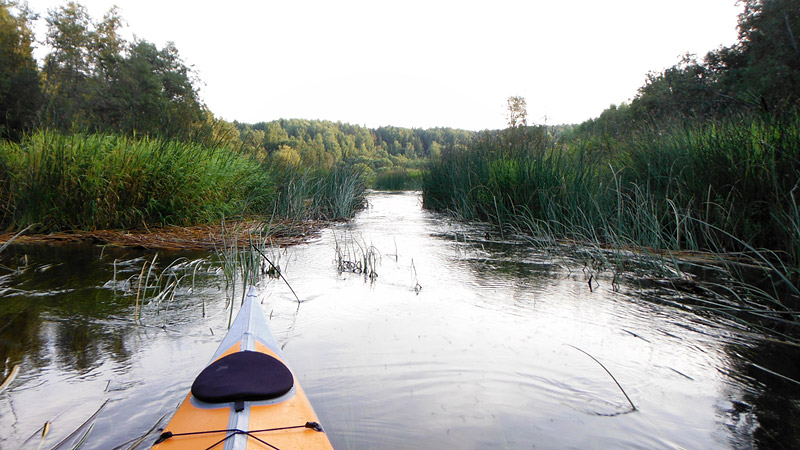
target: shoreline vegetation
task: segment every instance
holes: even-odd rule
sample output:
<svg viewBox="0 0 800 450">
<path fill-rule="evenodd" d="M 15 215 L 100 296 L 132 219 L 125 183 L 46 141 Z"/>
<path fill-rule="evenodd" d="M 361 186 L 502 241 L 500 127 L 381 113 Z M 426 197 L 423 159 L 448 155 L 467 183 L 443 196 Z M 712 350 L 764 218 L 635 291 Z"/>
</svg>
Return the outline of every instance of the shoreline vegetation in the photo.
<svg viewBox="0 0 800 450">
<path fill-rule="evenodd" d="M 225 228 L 225 221 L 244 223 L 242 229 L 252 231 L 258 221 L 276 238 L 302 234 L 320 222 L 346 219 L 363 206 L 366 186 L 359 172 L 343 165 L 327 170 L 275 165 L 268 166 L 225 148 L 151 138 L 136 139 L 119 136 L 95 134 L 85 135 L 40 131 L 17 142 L 0 142 L 0 222 L 9 232 L 28 227 L 38 238 L 20 236 L 19 240 L 65 241 L 82 239 L 128 245 L 156 247 L 207 247 L 216 241 L 213 230 Z M 198 237 L 203 224 L 216 224 L 208 227 L 209 234 L 205 240 Z"/>
<path fill-rule="evenodd" d="M 586 266 L 608 272 L 612 287 L 621 276 L 640 282 L 649 276 L 663 279 L 680 293 L 678 307 L 729 317 L 752 328 L 797 343 L 800 336 L 800 81 L 800 42 L 792 31 L 800 29 L 800 4 L 766 0 L 745 0 L 739 20 L 739 42 L 710 52 L 701 61 L 694 55 L 685 55 L 678 64 L 659 73 L 651 73 L 630 104 L 613 105 L 595 119 L 567 127 L 528 126 L 524 97 L 508 98 L 508 130 L 481 132 L 465 151 L 445 151 L 430 164 L 423 181 L 423 206 L 467 220 L 488 220 L 500 230 L 528 237 L 533 245 L 587 260 Z M 684 259 L 685 252 L 704 253 L 714 261 L 710 264 Z M 644 258 L 649 266 L 644 272 L 638 263 Z M 563 243 L 567 241 L 579 242 L 578 248 Z"/>
<path fill-rule="evenodd" d="M 634 281 L 657 276 L 685 293 L 685 303 L 697 310 L 709 310 L 745 320 L 756 329 L 777 330 L 788 337 L 797 336 L 800 324 L 800 224 L 798 177 L 800 166 L 800 117 L 777 121 L 749 118 L 738 121 L 676 126 L 655 136 L 649 129 L 618 143 L 613 154 L 596 154 L 597 150 L 580 142 L 562 143 L 544 127 L 524 127 L 482 135 L 468 151 L 447 153 L 431 164 L 423 182 L 423 206 L 468 221 L 488 221 L 501 232 L 527 237 L 532 244 L 558 255 L 570 255 L 587 260 L 587 265 L 617 281 L 624 277 Z M 690 273 L 704 270 L 720 281 L 710 284 L 697 279 Z M 648 268 L 635 261 L 645 257 Z"/>
<path fill-rule="evenodd" d="M 226 249 L 232 241 L 242 248 L 250 246 L 250 238 L 258 237 L 259 242 L 264 241 L 271 246 L 280 247 L 300 244 L 315 236 L 329 221 L 285 221 L 281 223 L 264 224 L 263 220 L 251 219 L 249 220 L 223 221 L 201 225 L 185 226 L 170 226 L 132 230 L 102 230 L 86 231 L 78 230 L 43 233 L 0 233 L 0 246 L 8 243 L 27 244 L 70 245 L 91 243 L 89 244 L 161 250 L 213 250 Z"/>
<path fill-rule="evenodd" d="M 1 0 L 0 11 L 0 228 L 10 233 L 31 227 L 26 234 L 71 233 L 98 236 L 97 230 L 123 230 L 127 232 L 178 226 L 188 227 L 256 217 L 270 223 L 347 219 L 364 206 L 365 190 L 371 183 L 398 185 L 398 176 L 413 179 L 417 188 L 427 159 L 447 148 L 464 148 L 474 133 L 450 129 L 411 130 L 388 126 L 374 129 L 336 122 L 287 119 L 250 124 L 218 120 L 198 96 L 199 79 L 171 43 L 161 48 L 143 39 L 125 40 L 120 36 L 124 21 L 115 7 L 96 21 L 80 3 L 66 2 L 40 17 L 23 2 Z M 47 23 L 46 42 L 35 43 L 32 28 L 36 20 Z M 40 62 L 32 56 L 36 44 L 45 45 L 49 52 Z"/>
<path fill-rule="evenodd" d="M 617 277 L 644 277 L 630 262 L 643 256 L 650 262 L 649 276 L 658 276 L 679 287 L 702 292 L 702 296 L 687 296 L 685 304 L 745 321 L 755 329 L 775 331 L 791 340 L 800 336 L 800 77 L 800 12 L 796 3 L 767 0 L 743 0 L 738 43 L 709 52 L 703 59 L 687 54 L 674 67 L 650 74 L 631 103 L 608 107 L 599 117 L 577 125 L 529 125 L 524 97 L 508 98 L 508 129 L 478 132 L 441 128 L 424 130 L 384 127 L 374 129 L 338 122 L 289 119 L 249 124 L 218 120 L 199 99 L 196 76 L 171 44 L 161 48 L 139 38 L 129 43 L 119 36 L 123 20 L 114 7 L 99 21 L 92 20 L 83 6 L 71 2 L 47 12 L 47 57 L 34 61 L 31 25 L 37 16 L 22 3 L 0 2 L 0 198 L 0 226 L 11 234 L 33 225 L 32 232 L 69 236 L 154 235 L 183 226 L 187 243 L 208 224 L 241 223 L 244 230 L 261 220 L 267 230 L 298 237 L 322 221 L 347 219 L 364 206 L 366 189 L 422 190 L 424 207 L 468 220 L 490 221 L 501 231 L 526 236 L 533 244 L 567 253 L 577 251 L 565 242 L 580 242 L 585 257 Z M 714 282 L 700 283 L 687 274 L 685 252 L 706 254 L 716 262 L 694 267 L 714 272 Z"/>
</svg>

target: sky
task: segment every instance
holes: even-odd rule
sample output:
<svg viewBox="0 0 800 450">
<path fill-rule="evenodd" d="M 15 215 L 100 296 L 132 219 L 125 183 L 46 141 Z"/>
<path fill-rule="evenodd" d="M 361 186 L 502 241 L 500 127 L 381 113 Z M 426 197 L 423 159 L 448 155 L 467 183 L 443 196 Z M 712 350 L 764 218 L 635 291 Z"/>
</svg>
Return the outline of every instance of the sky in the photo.
<svg viewBox="0 0 800 450">
<path fill-rule="evenodd" d="M 607 106 L 632 100 L 650 72 L 673 66 L 687 52 L 702 56 L 711 50 L 737 42 L 736 18 L 741 11 L 735 0 L 613 0 L 356 1 L 347 0 L 309 1 L 228 0 L 224 2 L 169 0 L 80 0 L 97 22 L 115 4 L 128 25 L 122 36 L 150 41 L 160 47 L 172 40 L 186 64 L 193 67 L 201 81 L 200 98 L 218 118 L 248 123 L 288 118 L 321 119 L 375 127 L 388 125 L 412 128 L 448 127 L 473 130 L 505 128 L 507 97 L 526 97 L 529 124 L 579 123 L 598 116 Z M 29 0 L 30 7 L 42 17 L 36 26 L 37 38 L 44 40 L 46 11 L 66 4 L 65 0 Z M 40 58 L 48 51 L 41 43 L 35 54 Z"/>
</svg>

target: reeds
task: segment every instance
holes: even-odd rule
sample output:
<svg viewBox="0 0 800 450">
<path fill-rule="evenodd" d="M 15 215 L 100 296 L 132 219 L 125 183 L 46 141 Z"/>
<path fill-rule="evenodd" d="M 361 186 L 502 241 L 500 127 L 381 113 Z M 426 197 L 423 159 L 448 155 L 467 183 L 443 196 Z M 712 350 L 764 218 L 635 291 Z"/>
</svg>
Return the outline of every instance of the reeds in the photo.
<svg viewBox="0 0 800 450">
<path fill-rule="evenodd" d="M 377 269 L 381 261 L 381 255 L 377 248 L 363 240 L 363 237 L 361 241 L 346 233 L 341 236 L 334 235 L 335 245 L 335 263 L 339 273 L 355 273 L 363 276 L 365 281 L 375 281 L 378 276 Z"/>
<path fill-rule="evenodd" d="M 268 212 L 275 197 L 275 185 L 269 173 L 252 160 L 223 148 L 165 140 L 91 134 L 66 135 L 47 131 L 39 131 L 18 143 L 0 142 L 0 226 L 21 228 L 39 222 L 43 230 L 80 229 L 138 228 L 156 225 L 204 223 L 249 211 Z"/>
<path fill-rule="evenodd" d="M 649 255 L 648 264 L 657 275 L 682 280 L 682 251 L 703 251 L 717 256 L 717 267 L 729 281 L 725 288 L 760 305 L 741 308 L 750 312 L 765 310 L 783 313 L 800 309 L 800 209 L 798 202 L 800 163 L 800 117 L 782 121 L 754 118 L 705 124 L 674 126 L 660 130 L 643 130 L 616 144 L 617 148 L 605 153 L 579 142 L 560 143 L 547 136 L 546 130 L 528 131 L 527 137 L 514 130 L 480 137 L 467 152 L 445 152 L 439 160 L 432 163 L 424 179 L 423 202 L 427 208 L 449 211 L 465 219 L 491 221 L 503 231 L 525 232 L 541 245 L 579 241 L 597 260 L 603 259 L 616 275 L 630 255 Z M 752 281 L 754 269 L 772 285 L 767 289 Z M 779 321 L 800 322 L 799 315 L 790 313 Z M 742 271 L 743 257 L 749 268 Z"/>
<path fill-rule="evenodd" d="M 11 370 L 0 385 L 0 393 L 2 393 L 15 379 L 19 371 L 19 365 L 14 365 Z"/>
<path fill-rule="evenodd" d="M 300 168 L 292 167 L 276 169 L 274 173 L 280 184 L 279 196 L 276 205 L 276 215 L 291 220 L 306 220 L 310 219 L 333 220 L 338 220 L 350 218 L 365 205 L 366 185 L 363 176 L 358 170 L 348 166 L 341 165 L 329 170 Z"/>
<path fill-rule="evenodd" d="M 604 364 L 603 364 L 596 358 L 587 352 L 575 346 L 570 344 L 565 344 L 577 350 L 586 355 L 593 360 L 605 370 L 605 371 L 612 379 L 623 394 L 631 407 L 630 413 L 637 410 L 635 405 L 614 376 Z"/>
<path fill-rule="evenodd" d="M 265 223 L 259 231 L 249 233 L 247 243 L 240 242 L 238 236 L 241 234 L 234 230 L 224 242 L 223 248 L 217 249 L 218 261 L 221 267 L 226 286 L 227 302 L 226 307 L 230 307 L 228 327 L 232 324 L 234 300 L 237 296 L 237 286 L 241 287 L 241 294 L 240 305 L 244 300 L 249 287 L 256 284 L 265 279 L 280 279 L 284 281 L 299 304 L 301 300 L 283 274 L 286 266 L 281 267 L 281 249 L 273 244 L 271 239 L 272 223 Z"/>
<path fill-rule="evenodd" d="M 116 281 L 116 267 L 118 260 L 114 261 L 115 268 L 114 279 L 106 284 L 112 286 L 116 295 L 118 285 L 126 286 L 122 294 L 134 296 L 133 305 L 134 309 L 133 321 L 138 324 L 142 324 L 142 313 L 146 310 L 148 314 L 157 315 L 169 308 L 179 293 L 189 290 L 194 291 L 196 275 L 199 269 L 210 264 L 206 258 L 191 259 L 180 257 L 175 259 L 162 268 L 157 263 L 159 255 L 157 252 L 152 259 L 144 259 L 141 268 L 138 273 L 121 282 Z M 205 304 L 202 304 L 202 315 L 205 316 Z M 127 262 L 139 262 L 142 258 L 138 258 Z"/>
<path fill-rule="evenodd" d="M 105 400 L 95 413 L 90 417 L 80 426 L 69 435 L 50 449 L 55 450 L 70 444 L 72 449 L 78 449 L 83 445 L 93 429 L 95 420 L 110 400 Z"/>
<path fill-rule="evenodd" d="M 417 169 L 412 169 L 394 168 L 378 172 L 372 181 L 372 188 L 378 190 L 391 190 L 395 191 L 410 190 L 422 190 L 422 172 Z"/>
<path fill-rule="evenodd" d="M 272 167 L 259 163 L 249 157 L 223 147 L 150 138 L 137 139 L 121 136 L 93 134 L 64 134 L 43 130 L 28 136 L 19 143 L 0 141 L 0 227 L 19 230 L 36 223 L 38 231 L 118 229 L 148 229 L 155 226 L 204 224 L 218 221 L 221 217 L 258 216 L 275 216 L 297 221 L 347 219 L 364 206 L 366 185 L 360 171 L 343 165 L 329 170 Z"/>
</svg>

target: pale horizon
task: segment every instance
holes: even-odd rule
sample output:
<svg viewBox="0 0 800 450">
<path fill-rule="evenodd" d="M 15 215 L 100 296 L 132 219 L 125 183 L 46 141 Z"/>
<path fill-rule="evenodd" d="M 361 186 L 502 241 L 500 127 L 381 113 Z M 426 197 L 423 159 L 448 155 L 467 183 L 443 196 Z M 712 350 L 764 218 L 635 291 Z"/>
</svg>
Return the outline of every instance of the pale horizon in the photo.
<svg viewBox="0 0 800 450">
<path fill-rule="evenodd" d="M 81 1 L 96 22 L 116 3 L 128 26 L 123 32 L 125 39 L 140 38 L 162 47 L 168 41 L 174 42 L 186 64 L 193 67 L 200 81 L 200 98 L 215 115 L 229 121 L 248 123 L 294 118 L 349 123 L 375 128 L 387 125 L 410 128 L 448 127 L 469 130 L 504 128 L 506 98 L 523 95 L 527 101 L 529 123 L 571 124 L 597 117 L 606 107 L 632 100 L 650 72 L 657 72 L 673 65 L 687 52 L 701 57 L 711 50 L 736 43 L 739 8 L 734 0 L 684 0 L 645 2 L 628 0 L 547 2 L 543 1 L 452 2 L 448 1 L 373 2 L 363 1 L 324 2 L 312 1 L 287 2 L 229 1 L 222 10 L 194 2 L 141 0 Z M 33 0 L 28 5 L 41 16 L 35 29 L 39 40 L 44 40 L 46 10 L 64 5 L 67 1 Z M 40 45 L 35 54 L 40 61 L 47 51 Z"/>
</svg>

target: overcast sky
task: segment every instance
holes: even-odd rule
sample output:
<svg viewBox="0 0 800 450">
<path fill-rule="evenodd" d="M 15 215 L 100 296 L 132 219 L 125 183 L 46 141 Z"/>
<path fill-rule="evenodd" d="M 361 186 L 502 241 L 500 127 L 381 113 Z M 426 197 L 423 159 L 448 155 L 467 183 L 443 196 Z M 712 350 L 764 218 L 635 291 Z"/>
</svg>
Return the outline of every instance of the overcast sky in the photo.
<svg viewBox="0 0 800 450">
<path fill-rule="evenodd" d="M 221 2 L 162 0 L 83 0 L 95 21 L 116 3 L 128 25 L 125 33 L 159 45 L 173 40 L 186 64 L 193 66 L 203 83 L 199 90 L 203 101 L 217 117 L 251 123 L 286 118 L 322 119 L 376 127 L 384 125 L 423 128 L 440 126 L 476 130 L 505 127 L 504 104 L 509 96 L 520 95 L 527 99 L 529 123 L 578 123 L 597 116 L 611 104 L 631 100 L 649 72 L 671 67 L 686 51 L 703 56 L 707 51 L 736 42 L 737 0 L 649 0 L 407 1 L 301 1 L 229 0 Z M 43 16 L 36 33 L 43 40 L 47 10 L 67 3 L 53 0 L 28 0 L 32 9 Z"/>
</svg>

